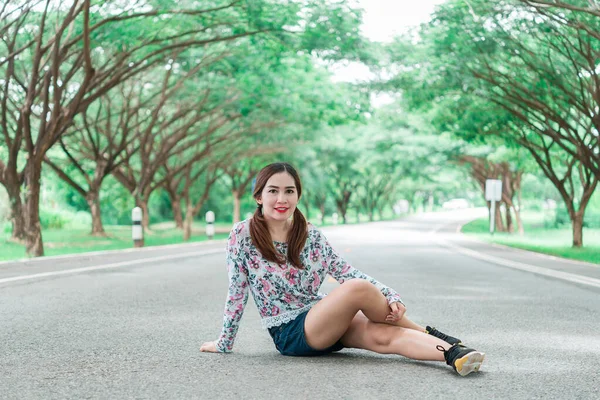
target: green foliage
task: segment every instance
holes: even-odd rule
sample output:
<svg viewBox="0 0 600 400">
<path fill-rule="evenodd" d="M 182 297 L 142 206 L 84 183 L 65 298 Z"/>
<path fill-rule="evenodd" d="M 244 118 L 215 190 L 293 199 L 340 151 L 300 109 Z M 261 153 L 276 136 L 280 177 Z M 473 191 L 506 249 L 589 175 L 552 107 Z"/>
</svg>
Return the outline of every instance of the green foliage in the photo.
<svg viewBox="0 0 600 400">
<path fill-rule="evenodd" d="M 583 228 L 584 241 L 589 244 L 581 248 L 571 248 L 572 234 L 571 228 L 553 229 L 543 228 L 542 221 L 538 218 L 529 219 L 526 213 L 524 213 L 525 225 L 525 236 L 513 235 L 502 233 L 495 233 L 493 236 L 489 234 L 489 221 L 485 218 L 476 220 L 462 227 L 462 231 L 480 240 L 491 242 L 541 253 L 588 262 L 600 264 L 600 229 Z"/>
<path fill-rule="evenodd" d="M 310 8 L 306 7 L 301 11 L 305 20 L 305 26 L 302 38 L 302 47 L 315 52 L 323 59 L 358 59 L 363 44 L 362 39 L 359 35 L 359 27 L 362 19 L 361 11 L 350 6 L 348 1 L 326 1 L 321 3 L 313 2 Z"/>
<path fill-rule="evenodd" d="M 555 229 L 568 227 L 571 223 L 567 208 L 561 205 L 554 210 L 553 211 L 554 218 L 550 212 L 550 217 L 544 221 L 544 226 L 548 228 L 553 228 Z M 600 229 L 600 210 L 597 206 L 587 208 L 584 216 L 583 227 L 586 228 Z"/>
<path fill-rule="evenodd" d="M 42 228 L 47 229 L 62 229 L 66 224 L 69 220 L 69 216 L 73 213 L 64 210 L 46 209 L 42 207 L 40 209 L 40 221 Z"/>
</svg>

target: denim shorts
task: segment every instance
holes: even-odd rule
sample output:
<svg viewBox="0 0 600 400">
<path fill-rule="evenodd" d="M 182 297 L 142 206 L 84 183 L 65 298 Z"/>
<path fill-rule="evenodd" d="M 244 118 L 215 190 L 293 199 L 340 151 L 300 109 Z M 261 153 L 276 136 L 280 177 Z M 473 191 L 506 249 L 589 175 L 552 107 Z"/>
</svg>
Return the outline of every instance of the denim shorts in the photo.
<svg viewBox="0 0 600 400">
<path fill-rule="evenodd" d="M 282 355 L 291 356 L 316 356 L 323 355 L 342 350 L 344 347 L 339 340 L 333 345 L 325 349 L 319 350 L 310 347 L 306 341 L 304 328 L 304 324 L 308 311 L 306 311 L 290 322 L 274 327 L 268 329 L 277 349 Z"/>
</svg>

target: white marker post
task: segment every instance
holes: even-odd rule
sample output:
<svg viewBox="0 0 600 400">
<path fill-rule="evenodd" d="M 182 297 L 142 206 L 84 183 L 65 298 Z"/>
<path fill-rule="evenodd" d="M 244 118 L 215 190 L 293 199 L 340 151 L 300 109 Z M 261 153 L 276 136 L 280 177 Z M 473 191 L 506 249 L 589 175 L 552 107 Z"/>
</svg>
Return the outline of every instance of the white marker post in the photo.
<svg viewBox="0 0 600 400">
<path fill-rule="evenodd" d="M 337 213 L 333 213 L 332 216 L 333 224 L 336 225 L 338 224 L 338 219 L 339 217 Z"/>
<path fill-rule="evenodd" d="M 214 224 L 215 220 L 215 213 L 211 211 L 208 211 L 205 216 L 206 224 L 206 234 L 209 240 L 212 240 L 214 236 L 215 232 L 215 228 Z"/>
<path fill-rule="evenodd" d="M 501 200 L 502 192 L 502 181 L 494 179 L 487 179 L 485 187 L 485 196 L 486 200 L 491 202 L 490 213 L 490 232 L 493 236 L 495 228 L 495 216 L 496 202 Z"/>
<path fill-rule="evenodd" d="M 132 238 L 134 242 L 134 247 L 138 248 L 144 246 L 143 230 L 142 223 L 142 217 L 143 215 L 141 207 L 135 207 L 132 211 Z"/>
</svg>

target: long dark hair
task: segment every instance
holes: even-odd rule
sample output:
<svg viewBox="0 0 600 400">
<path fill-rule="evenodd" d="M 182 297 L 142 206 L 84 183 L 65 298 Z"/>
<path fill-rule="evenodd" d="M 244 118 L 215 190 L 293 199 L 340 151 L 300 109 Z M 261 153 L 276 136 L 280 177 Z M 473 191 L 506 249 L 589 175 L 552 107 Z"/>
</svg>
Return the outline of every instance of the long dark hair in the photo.
<svg viewBox="0 0 600 400">
<path fill-rule="evenodd" d="M 287 237 L 288 248 L 287 251 L 287 259 L 280 253 L 276 250 L 266 221 L 262 212 L 262 205 L 259 204 L 250 222 L 250 233 L 252 241 L 266 260 L 282 264 L 288 261 L 298 269 L 304 269 L 300 256 L 308 236 L 307 227 L 307 222 L 300 210 L 296 208 L 293 215 L 293 223 Z M 259 199 L 268 180 L 274 175 L 278 173 L 286 172 L 293 177 L 297 191 L 299 200 L 302 192 L 302 187 L 300 179 L 295 169 L 289 163 L 272 163 L 263 168 L 258 174 L 253 194 L 255 201 Z"/>
</svg>

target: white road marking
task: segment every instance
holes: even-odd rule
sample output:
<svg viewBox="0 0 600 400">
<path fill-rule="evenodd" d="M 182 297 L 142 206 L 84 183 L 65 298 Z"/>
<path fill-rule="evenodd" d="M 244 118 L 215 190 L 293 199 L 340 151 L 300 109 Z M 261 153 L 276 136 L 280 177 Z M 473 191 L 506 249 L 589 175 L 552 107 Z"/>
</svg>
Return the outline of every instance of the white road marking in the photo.
<svg viewBox="0 0 600 400">
<path fill-rule="evenodd" d="M 116 268 L 152 262 L 167 260 L 171 260 L 193 256 L 197 256 L 213 254 L 224 253 L 224 249 L 212 249 L 214 250 L 209 250 L 157 257 L 152 257 L 109 264 L 92 266 L 65 270 L 42 273 L 12 277 L 8 278 L 0 279 L 0 284 L 4 283 L 27 280 L 62 275 L 84 272 L 106 269 Z"/>
<path fill-rule="evenodd" d="M 593 278 L 575 274 L 536 266 L 519 262 L 507 260 L 502 258 L 488 255 L 466 248 L 453 244 L 436 236 L 437 231 L 444 226 L 450 225 L 448 222 L 437 226 L 429 232 L 430 236 L 441 245 L 452 249 L 462 254 L 485 261 L 516 269 L 571 282 L 590 286 L 600 288 L 600 279 Z M 541 258 L 549 256 L 540 255 Z"/>
<path fill-rule="evenodd" d="M 529 272 L 573 282 L 600 288 L 600 279 L 593 278 L 561 271 L 554 270 L 523 263 L 508 260 L 501 258 L 488 255 L 469 249 L 458 246 L 438 239 L 438 243 L 444 246 L 451 248 L 460 253 L 479 259 L 516 269 Z"/>
<path fill-rule="evenodd" d="M 227 239 L 219 239 L 217 240 L 211 240 L 199 242 L 195 242 L 172 244 L 166 245 L 150 246 L 139 248 L 132 248 L 113 250 L 108 250 L 89 252 L 75 253 L 53 256 L 46 256 L 34 258 L 24 258 L 15 260 L 3 261 L 0 262 L 0 266 L 18 263 L 26 263 L 41 262 L 49 260 L 57 260 L 91 256 L 138 252 L 142 252 L 164 249 L 186 248 L 216 244 L 225 244 Z"/>
</svg>

